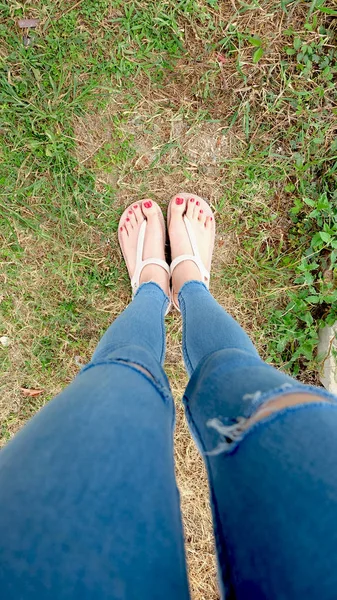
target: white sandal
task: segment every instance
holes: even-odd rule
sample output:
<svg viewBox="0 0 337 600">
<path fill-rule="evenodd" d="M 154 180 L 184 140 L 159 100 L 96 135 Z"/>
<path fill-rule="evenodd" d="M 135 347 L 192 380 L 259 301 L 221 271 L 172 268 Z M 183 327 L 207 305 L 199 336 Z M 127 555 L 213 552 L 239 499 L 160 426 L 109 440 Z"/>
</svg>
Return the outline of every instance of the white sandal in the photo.
<svg viewBox="0 0 337 600">
<path fill-rule="evenodd" d="M 170 268 L 166 261 L 158 258 L 149 258 L 143 261 L 143 253 L 147 223 L 147 219 L 145 218 L 140 228 L 137 242 L 136 259 L 136 267 L 133 275 L 131 278 L 127 257 L 123 245 L 123 241 L 120 234 L 120 230 L 125 221 L 129 211 L 133 205 L 130 205 L 124 212 L 120 220 L 118 230 L 118 238 L 124 259 L 127 266 L 131 282 L 132 292 L 132 296 L 134 297 L 140 285 L 140 277 L 143 270 L 146 266 L 155 265 L 162 267 L 170 275 Z M 153 205 L 157 206 L 158 215 L 159 215 L 163 232 L 164 241 L 166 236 L 165 224 L 163 215 L 159 205 L 152 201 Z M 171 305 L 170 301 L 166 314 L 170 311 Z"/>
<path fill-rule="evenodd" d="M 195 234 L 191 223 L 185 214 L 183 218 L 193 254 L 180 255 L 173 260 L 170 266 L 170 274 L 171 278 L 176 267 L 183 262 L 188 260 L 194 262 L 198 268 L 201 274 L 202 280 L 208 290 L 210 283 L 210 271 L 212 258 L 213 246 L 209 254 L 209 261 L 208 270 L 205 266 L 201 258 Z M 214 221 L 214 215 L 206 201 L 197 196 L 193 195 L 193 198 L 200 201 L 199 202 L 207 216 L 212 216 Z M 174 299 L 175 291 L 171 287 L 171 301 L 174 307 L 181 313 L 179 306 Z M 175 202 L 175 196 L 171 201 L 168 208 L 168 224 L 170 223 L 171 215 L 171 205 L 174 200 Z M 178 195 L 186 198 L 187 202 L 191 195 L 192 194 L 180 194 Z M 213 244 L 214 246 L 215 228 L 214 226 L 213 237 Z"/>
</svg>

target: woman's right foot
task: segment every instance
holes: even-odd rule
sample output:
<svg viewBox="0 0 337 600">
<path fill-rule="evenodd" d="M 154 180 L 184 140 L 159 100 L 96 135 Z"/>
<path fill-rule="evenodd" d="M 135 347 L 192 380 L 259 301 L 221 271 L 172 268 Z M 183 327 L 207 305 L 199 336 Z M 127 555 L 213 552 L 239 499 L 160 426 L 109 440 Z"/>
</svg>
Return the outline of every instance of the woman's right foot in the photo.
<svg viewBox="0 0 337 600">
<path fill-rule="evenodd" d="M 183 217 L 186 215 L 191 225 L 198 246 L 200 257 L 207 271 L 210 270 L 212 255 L 214 244 L 215 226 L 214 217 L 208 204 L 201 198 L 192 194 L 177 194 L 172 200 L 170 206 L 170 220 L 168 224 L 172 260 L 182 255 L 193 255 L 193 252 Z M 177 265 L 172 274 L 172 286 L 175 304 L 178 304 L 177 296 L 181 288 L 187 281 L 194 280 L 203 281 L 203 277 L 197 265 L 192 260 L 187 260 Z"/>
<path fill-rule="evenodd" d="M 163 217 L 160 209 L 156 202 L 148 199 L 129 206 L 123 214 L 119 226 L 119 239 L 128 270 L 131 280 L 134 275 L 137 263 L 137 256 L 138 240 L 141 227 L 146 218 L 147 224 L 142 257 L 140 257 L 142 261 L 152 258 L 159 259 L 165 263 L 165 231 Z M 139 281 L 139 285 L 146 282 L 155 282 L 162 288 L 166 295 L 169 295 L 169 277 L 167 272 L 160 266 L 156 264 L 151 264 L 144 267 L 140 274 Z"/>
</svg>

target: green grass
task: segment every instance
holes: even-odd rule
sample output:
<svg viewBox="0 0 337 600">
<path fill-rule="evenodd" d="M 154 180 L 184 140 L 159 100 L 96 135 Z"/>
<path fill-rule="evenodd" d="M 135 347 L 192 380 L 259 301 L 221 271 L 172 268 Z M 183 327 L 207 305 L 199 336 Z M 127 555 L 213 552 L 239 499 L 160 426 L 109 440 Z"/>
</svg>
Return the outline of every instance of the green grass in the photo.
<svg viewBox="0 0 337 600">
<path fill-rule="evenodd" d="M 87 361 L 102 332 L 129 300 L 128 278 L 117 247 L 116 232 L 119 216 L 129 198 L 152 195 L 164 205 L 170 195 L 183 187 L 206 195 L 217 209 L 218 231 L 230 251 L 226 259 L 214 258 L 214 292 L 220 300 L 250 331 L 266 359 L 299 375 L 304 380 L 315 380 L 318 326 L 336 319 L 336 240 L 337 236 L 336 157 L 337 80 L 335 10 L 332 2 L 237 2 L 237 10 L 214 0 L 189 0 L 152 2 L 83 0 L 72 9 L 68 1 L 27 4 L 0 5 L 3 12 L 1 66 L 1 133 L 0 200 L 2 277 L 0 334 L 10 336 L 11 346 L 0 350 L 5 385 L 8 393 L 3 413 L 2 433 L 5 441 L 25 419 L 75 376 L 79 362 Z M 24 15 L 41 19 L 29 47 L 24 47 L 16 21 Z M 208 159 L 197 140 L 210 143 L 217 127 L 229 148 Z M 45 394 L 33 401 L 21 398 L 19 387 L 43 388 Z M 173 337 L 180 334 L 176 317 L 168 324 Z M 184 130 L 175 129 L 182 122 Z"/>
</svg>

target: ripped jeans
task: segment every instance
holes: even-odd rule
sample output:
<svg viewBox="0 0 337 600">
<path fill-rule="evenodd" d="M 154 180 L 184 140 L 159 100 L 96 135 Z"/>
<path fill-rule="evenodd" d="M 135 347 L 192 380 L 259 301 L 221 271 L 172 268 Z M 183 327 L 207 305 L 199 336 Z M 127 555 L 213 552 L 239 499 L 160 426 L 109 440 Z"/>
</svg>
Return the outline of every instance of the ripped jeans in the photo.
<svg viewBox="0 0 337 600">
<path fill-rule="evenodd" d="M 164 317 L 168 299 L 156 283 L 143 284 L 127 309 L 118 317 L 100 341 L 92 359 L 70 385 L 34 417 L 0 453 L 0 595 L 7 600 L 184 600 L 189 598 L 179 500 L 174 471 L 173 450 L 174 405 L 167 379 L 162 367 L 165 351 Z M 185 363 L 191 378 L 184 397 L 188 424 L 205 461 L 209 478 L 222 598 L 249 600 L 331 600 L 337 597 L 337 400 L 321 389 L 307 387 L 262 362 L 246 333 L 216 302 L 201 282 L 188 282 L 178 295 L 183 317 L 183 347 Z M 244 430 L 243 425 L 265 401 L 290 392 L 313 392 L 325 401 L 283 408 Z"/>
</svg>

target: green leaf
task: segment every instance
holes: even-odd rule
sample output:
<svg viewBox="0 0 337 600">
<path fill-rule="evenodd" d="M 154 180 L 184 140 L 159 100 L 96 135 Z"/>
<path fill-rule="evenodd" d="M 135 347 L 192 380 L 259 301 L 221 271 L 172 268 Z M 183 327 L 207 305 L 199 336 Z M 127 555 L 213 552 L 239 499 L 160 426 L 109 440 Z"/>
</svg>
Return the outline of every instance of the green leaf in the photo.
<svg viewBox="0 0 337 600">
<path fill-rule="evenodd" d="M 319 10 L 324 13 L 329 14 L 327 15 L 337 16 L 337 11 L 333 9 L 326 7 L 319 7 Z"/>
<path fill-rule="evenodd" d="M 315 205 L 315 201 L 309 198 L 303 198 L 304 203 L 312 207 L 316 206 Z"/>
<path fill-rule="evenodd" d="M 322 240 L 327 243 L 331 241 L 331 235 L 329 233 L 322 231 L 320 231 L 319 234 Z"/>
<path fill-rule="evenodd" d="M 303 321 L 308 325 L 312 325 L 314 321 L 314 319 L 311 313 L 307 312 L 300 316 L 301 321 Z"/>
<path fill-rule="evenodd" d="M 313 237 L 312 236 L 311 245 L 314 249 L 315 248 L 322 245 L 322 240 L 319 233 L 315 233 Z"/>
<path fill-rule="evenodd" d="M 262 47 L 260 47 L 254 52 L 253 59 L 253 63 L 256 64 L 262 57 L 264 55 L 264 51 Z"/>
<path fill-rule="evenodd" d="M 328 295 L 324 296 L 324 301 L 329 304 L 329 303 L 334 304 L 332 303 L 336 302 L 336 294 L 330 294 L 332 295 Z"/>
<path fill-rule="evenodd" d="M 293 45 L 295 49 L 295 50 L 299 50 L 302 45 L 302 40 L 298 37 L 297 36 L 294 40 Z"/>
<path fill-rule="evenodd" d="M 248 40 L 250 44 L 254 46 L 259 48 L 261 47 L 263 42 L 262 41 L 260 38 L 254 37 L 250 37 Z"/>
<path fill-rule="evenodd" d="M 306 302 L 311 304 L 315 304 L 319 303 L 319 296 L 317 295 L 311 295 L 306 297 Z"/>
</svg>

